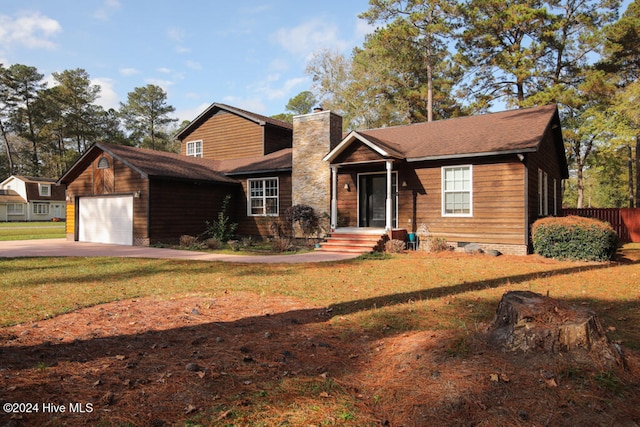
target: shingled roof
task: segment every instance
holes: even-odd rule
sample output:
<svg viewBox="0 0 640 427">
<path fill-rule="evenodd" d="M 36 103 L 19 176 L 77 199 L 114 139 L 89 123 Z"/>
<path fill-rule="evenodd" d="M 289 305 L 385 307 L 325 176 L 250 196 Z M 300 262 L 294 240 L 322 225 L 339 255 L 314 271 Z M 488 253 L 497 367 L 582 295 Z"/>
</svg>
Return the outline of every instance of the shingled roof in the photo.
<svg viewBox="0 0 640 427">
<path fill-rule="evenodd" d="M 216 161 L 193 157 L 189 157 L 179 154 L 105 143 L 96 143 L 85 153 L 59 181 L 66 184 L 70 182 L 104 151 L 140 174 L 145 178 L 167 178 L 226 183 L 238 183 L 234 179 L 226 176 L 217 169 L 219 166 Z"/>
<path fill-rule="evenodd" d="M 0 189 L 0 203 L 26 203 L 26 200 L 21 197 L 15 190 L 9 189 Z"/>
<path fill-rule="evenodd" d="M 456 158 L 513 153 L 532 152 L 537 150 L 546 133 L 560 124 L 556 105 L 513 110 L 495 113 L 408 125 L 352 132 L 330 153 L 324 159 L 332 160 L 354 141 L 359 140 L 380 152 L 384 157 L 405 159 L 409 161 Z"/>
</svg>

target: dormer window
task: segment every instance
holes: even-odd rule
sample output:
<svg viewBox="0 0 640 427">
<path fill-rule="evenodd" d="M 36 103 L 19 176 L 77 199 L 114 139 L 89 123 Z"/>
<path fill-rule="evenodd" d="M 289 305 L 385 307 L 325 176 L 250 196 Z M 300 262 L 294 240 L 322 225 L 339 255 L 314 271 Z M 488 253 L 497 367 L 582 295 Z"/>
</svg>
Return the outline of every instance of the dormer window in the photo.
<svg viewBox="0 0 640 427">
<path fill-rule="evenodd" d="M 39 184 L 39 195 L 43 197 L 49 197 L 51 194 L 51 185 L 49 184 Z"/>
<path fill-rule="evenodd" d="M 203 157 L 202 148 L 202 142 L 201 140 L 199 141 L 195 141 L 187 142 L 186 145 L 186 154 L 187 156 L 196 157 Z"/>
</svg>

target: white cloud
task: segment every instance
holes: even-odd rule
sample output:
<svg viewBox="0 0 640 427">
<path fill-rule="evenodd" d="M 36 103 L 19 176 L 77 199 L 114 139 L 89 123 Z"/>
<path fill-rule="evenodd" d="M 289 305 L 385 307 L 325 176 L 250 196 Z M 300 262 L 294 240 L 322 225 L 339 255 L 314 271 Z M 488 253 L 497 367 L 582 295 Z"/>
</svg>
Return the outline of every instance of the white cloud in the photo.
<svg viewBox="0 0 640 427">
<path fill-rule="evenodd" d="M 145 78 L 145 83 L 155 85 L 160 87 L 166 92 L 168 92 L 168 89 L 175 84 L 175 82 L 170 80 L 166 80 L 154 78 L 147 78 L 146 80 Z"/>
<path fill-rule="evenodd" d="M 91 79 L 91 84 L 100 86 L 101 90 L 98 98 L 96 101 L 97 104 L 102 106 L 106 110 L 112 108 L 116 109 L 119 108 L 119 103 L 120 99 L 114 88 L 114 81 L 109 78 L 100 77 Z"/>
<path fill-rule="evenodd" d="M 112 14 L 121 8 L 121 3 L 117 0 L 105 0 L 101 6 L 94 12 L 93 17 L 98 20 L 103 21 L 107 21 L 111 18 Z"/>
<path fill-rule="evenodd" d="M 368 24 L 365 20 L 358 19 L 356 23 L 355 30 L 355 36 L 357 40 L 357 44 L 361 44 L 364 40 L 366 36 L 375 32 L 376 27 L 372 24 Z"/>
<path fill-rule="evenodd" d="M 203 69 L 202 65 L 199 62 L 191 60 L 187 60 L 186 62 L 186 66 L 190 69 L 198 71 Z"/>
<path fill-rule="evenodd" d="M 243 98 L 235 96 L 227 96 L 223 98 L 222 102 L 229 105 L 249 111 L 261 114 L 266 111 L 266 107 L 260 99 L 256 98 Z"/>
<path fill-rule="evenodd" d="M 180 110 L 176 110 L 175 115 L 179 118 L 179 123 L 185 120 L 192 121 L 208 108 L 211 105 L 207 103 L 203 103 L 195 107 L 188 109 Z"/>
<path fill-rule="evenodd" d="M 119 73 L 124 76 L 130 76 L 135 75 L 140 73 L 141 72 L 137 69 L 133 68 L 121 68 L 120 70 L 119 68 Z"/>
<path fill-rule="evenodd" d="M 166 33 L 167 37 L 170 41 L 176 45 L 175 49 L 177 53 L 188 53 L 191 49 L 184 45 L 184 41 L 187 37 L 187 33 L 181 28 L 177 27 L 170 27 Z"/>
<path fill-rule="evenodd" d="M 52 49 L 56 48 L 56 44 L 51 40 L 54 36 L 62 31 L 62 27 L 59 22 L 36 11 L 30 12 L 23 12 L 14 17 L 4 15 L 0 15 L 0 44 L 5 48 L 17 46 L 32 49 Z"/>
<path fill-rule="evenodd" d="M 270 100 L 284 100 L 290 98 L 296 94 L 292 94 L 296 88 L 309 84 L 309 79 L 305 77 L 290 78 L 281 83 L 280 82 L 280 74 L 268 75 L 265 79 L 249 86 L 249 92 L 254 93 L 258 93 Z"/>
<path fill-rule="evenodd" d="M 312 20 L 305 22 L 293 28 L 281 28 L 271 35 L 271 40 L 279 45 L 287 51 L 306 60 L 310 59 L 314 53 L 320 49 L 335 49 L 341 52 L 350 47 L 350 43 L 339 38 L 339 28 L 334 24 L 327 22 L 321 18 L 317 18 Z"/>
<path fill-rule="evenodd" d="M 171 41 L 181 43 L 184 39 L 186 35 L 185 31 L 183 29 L 176 27 L 172 27 L 167 30 L 167 36 Z"/>
</svg>

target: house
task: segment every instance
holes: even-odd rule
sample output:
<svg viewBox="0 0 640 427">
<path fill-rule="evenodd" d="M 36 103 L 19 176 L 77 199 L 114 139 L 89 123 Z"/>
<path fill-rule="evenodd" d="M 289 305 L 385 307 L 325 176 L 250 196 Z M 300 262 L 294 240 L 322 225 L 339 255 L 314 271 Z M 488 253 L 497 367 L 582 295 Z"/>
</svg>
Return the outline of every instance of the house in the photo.
<svg viewBox="0 0 640 427">
<path fill-rule="evenodd" d="M 89 148 L 58 181 L 67 185 L 67 237 L 72 240 L 131 245 L 146 245 L 164 242 L 176 242 L 181 235 L 199 235 L 204 231 L 206 222 L 216 217 L 226 196 L 232 195 L 231 217 L 240 224 L 237 232 L 248 235 L 264 235 L 268 233 L 271 218 L 275 218 L 290 205 L 292 125 L 220 104 L 214 104 L 179 133 L 189 137 L 189 143 L 184 143 L 182 155 L 98 142 Z"/>
<path fill-rule="evenodd" d="M 31 177 L 13 175 L 0 183 L 0 221 L 46 221 L 65 218 L 65 186 L 57 184 L 55 179 Z"/>
<path fill-rule="evenodd" d="M 348 226 L 357 228 L 378 227 L 388 231 L 398 228 L 414 231 L 424 223 L 431 236 L 442 238 L 455 247 L 461 248 L 470 243 L 512 254 L 525 254 L 529 252 L 530 226 L 539 217 L 561 214 L 562 180 L 569 177 L 558 112 L 555 105 L 410 125 L 351 132 L 322 159 L 330 164 L 332 173 L 331 228 Z"/>
<path fill-rule="evenodd" d="M 203 231 L 205 222 L 215 218 L 226 195 L 231 195 L 232 205 L 230 213 L 240 235 L 270 236 L 270 226 L 291 205 L 307 204 L 328 221 L 332 237 L 362 234 L 399 236 L 426 227 L 431 236 L 442 238 L 458 248 L 471 242 L 506 253 L 525 254 L 529 251 L 530 226 L 537 218 L 561 213 L 561 182 L 568 177 L 558 111 L 554 105 L 426 123 L 343 133 L 341 116 L 327 110 L 294 117 L 293 125 L 216 102 L 176 135 L 183 145 L 181 155 L 101 143 L 93 145 L 58 182 L 67 185 L 67 233 L 70 239 L 141 245 L 173 240 L 184 234 L 197 235 Z"/>
</svg>

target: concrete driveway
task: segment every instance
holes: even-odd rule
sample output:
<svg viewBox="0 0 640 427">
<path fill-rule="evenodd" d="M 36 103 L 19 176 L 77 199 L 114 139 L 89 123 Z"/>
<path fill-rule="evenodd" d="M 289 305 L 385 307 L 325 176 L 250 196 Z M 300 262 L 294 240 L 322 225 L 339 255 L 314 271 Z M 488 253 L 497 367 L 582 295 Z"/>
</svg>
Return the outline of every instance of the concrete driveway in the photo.
<svg viewBox="0 0 640 427">
<path fill-rule="evenodd" d="M 323 252 L 312 252 L 290 255 L 251 256 L 241 255 L 214 254 L 202 252 L 158 248 L 79 242 L 69 241 L 65 239 L 43 239 L 39 240 L 5 241 L 0 242 L 0 258 L 31 257 L 96 257 L 100 256 L 169 259 L 179 259 L 205 261 L 217 261 L 243 263 L 305 263 L 337 261 L 355 258 L 358 254 Z"/>
</svg>

